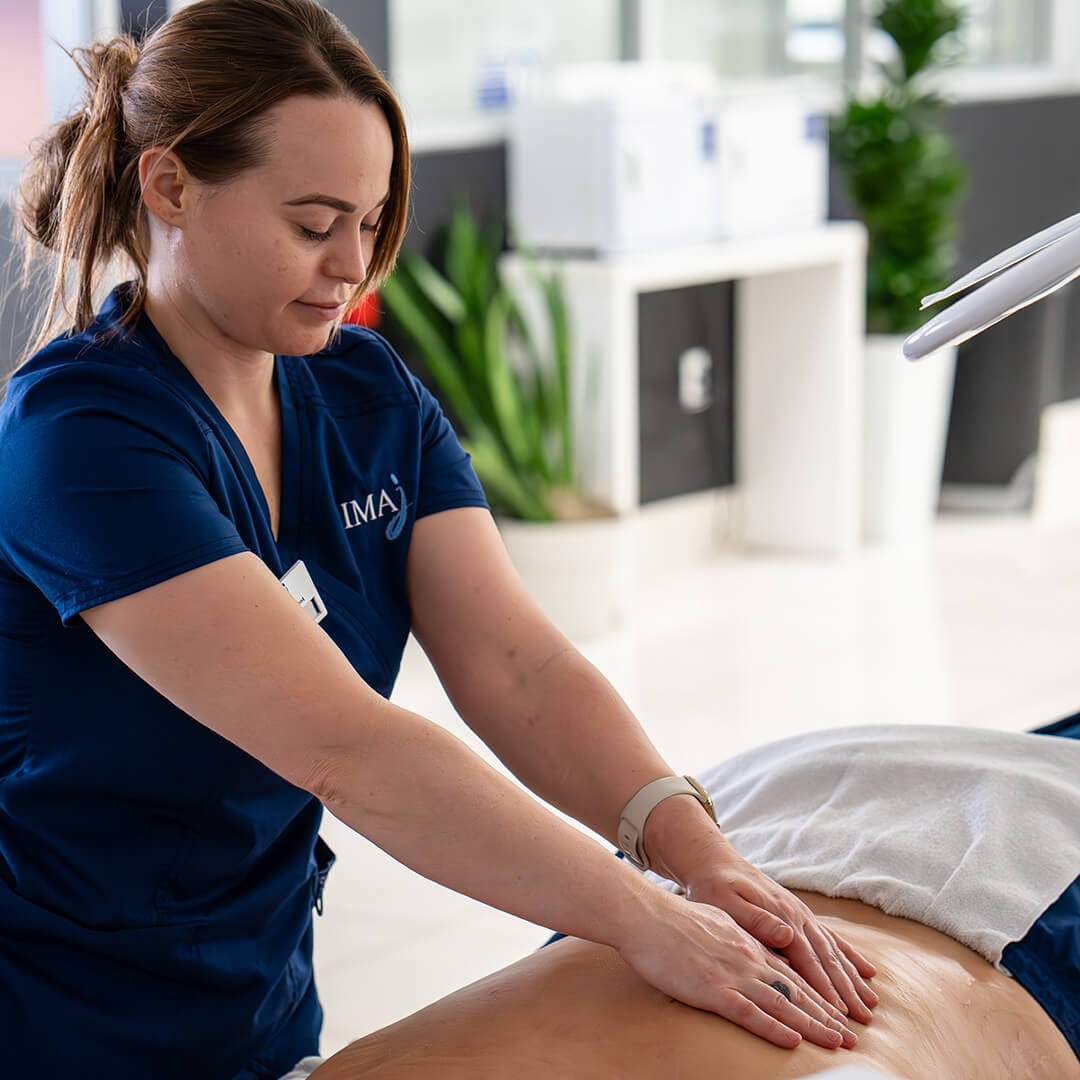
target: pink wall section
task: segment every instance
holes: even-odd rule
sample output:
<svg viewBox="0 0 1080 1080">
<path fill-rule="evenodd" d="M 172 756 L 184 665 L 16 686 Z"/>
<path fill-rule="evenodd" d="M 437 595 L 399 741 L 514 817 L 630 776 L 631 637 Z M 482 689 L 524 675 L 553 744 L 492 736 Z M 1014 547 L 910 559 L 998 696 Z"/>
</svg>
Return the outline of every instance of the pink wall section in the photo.
<svg viewBox="0 0 1080 1080">
<path fill-rule="evenodd" d="M 0 157 L 24 157 L 27 153 L 30 140 L 43 132 L 46 123 L 46 106 L 43 61 L 43 45 L 38 0 L 0 0 Z"/>
</svg>

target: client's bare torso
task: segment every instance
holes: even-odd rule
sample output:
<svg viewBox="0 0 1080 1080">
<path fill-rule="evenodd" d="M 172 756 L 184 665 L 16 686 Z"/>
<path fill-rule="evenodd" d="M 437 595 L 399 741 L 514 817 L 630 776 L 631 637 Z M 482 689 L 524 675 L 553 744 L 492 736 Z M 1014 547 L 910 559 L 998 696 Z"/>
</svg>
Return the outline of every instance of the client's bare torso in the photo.
<svg viewBox="0 0 1080 1080">
<path fill-rule="evenodd" d="M 940 933 L 856 902 L 799 894 L 878 967 L 872 985 L 881 998 L 872 1025 L 851 1025 L 860 1038 L 854 1051 L 828 1051 L 804 1042 L 794 1052 L 777 1049 L 718 1017 L 674 1002 L 645 984 L 608 948 L 572 939 L 560 941 L 441 1000 L 402 1021 L 355 1042 L 314 1071 L 313 1080 L 431 1076 L 447 1080 L 495 1078 L 654 1078 L 723 1076 L 747 1080 L 785 1080 L 812 1075 L 834 1065 L 862 1063 L 910 1080 L 1080 1080 L 1080 1066 L 1061 1033 L 1025 990 L 972 951 Z"/>
</svg>

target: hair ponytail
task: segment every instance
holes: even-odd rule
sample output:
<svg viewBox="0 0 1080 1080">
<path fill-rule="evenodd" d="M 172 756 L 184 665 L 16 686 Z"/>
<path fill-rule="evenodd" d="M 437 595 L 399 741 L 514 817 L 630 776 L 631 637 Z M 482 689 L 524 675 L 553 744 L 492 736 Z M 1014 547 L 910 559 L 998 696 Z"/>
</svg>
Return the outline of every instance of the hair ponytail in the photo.
<svg viewBox="0 0 1080 1080">
<path fill-rule="evenodd" d="M 56 258 L 48 307 L 20 363 L 53 338 L 61 311 L 80 333 L 94 321 L 95 292 L 105 269 L 115 256 L 125 256 L 138 280 L 117 328 L 122 330 L 135 322 L 144 304 L 149 250 L 138 172 L 139 157 L 154 146 L 176 152 L 193 177 L 204 184 L 223 184 L 266 159 L 267 148 L 262 121 L 266 109 L 295 94 L 350 97 L 379 105 L 389 124 L 394 147 L 389 200 L 380 217 L 373 256 L 366 278 L 354 291 L 349 309 L 391 270 L 405 232 L 410 178 L 409 152 L 402 113 L 388 84 L 341 21 L 314 0 L 198 0 L 176 11 L 139 45 L 127 35 L 69 53 L 87 81 L 82 106 L 31 145 L 31 158 L 20 179 L 15 214 L 24 252 L 22 287 L 27 288 L 44 249 Z M 74 271 L 75 311 L 68 310 L 68 270 Z"/>
<path fill-rule="evenodd" d="M 86 79 L 87 90 L 80 107 L 32 145 L 32 157 L 21 177 L 16 200 L 16 221 L 24 229 L 22 285 L 27 286 L 42 246 L 58 260 L 47 310 L 26 355 L 33 353 L 52 337 L 59 311 L 81 329 L 93 322 L 94 294 L 102 270 L 120 249 L 144 272 L 147 259 L 137 237 L 139 198 L 137 160 L 125 140 L 123 91 L 138 61 L 138 45 L 125 35 L 68 53 Z M 74 313 L 68 307 L 66 269 L 74 265 L 77 277 Z"/>
</svg>

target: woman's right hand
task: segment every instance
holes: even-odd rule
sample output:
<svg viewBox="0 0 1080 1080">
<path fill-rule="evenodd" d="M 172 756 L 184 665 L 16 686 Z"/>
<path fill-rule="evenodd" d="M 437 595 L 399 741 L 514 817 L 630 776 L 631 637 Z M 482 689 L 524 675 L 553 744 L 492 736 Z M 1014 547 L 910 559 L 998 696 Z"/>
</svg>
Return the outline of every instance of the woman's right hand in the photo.
<svg viewBox="0 0 1080 1080">
<path fill-rule="evenodd" d="M 857 1037 L 845 1024 L 843 1015 L 804 981 L 783 958 L 769 950 L 721 910 L 709 904 L 697 903 L 650 884 L 644 896 L 644 911 L 631 926 L 617 950 L 624 961 L 649 984 L 680 1002 L 721 1016 L 780 1047 L 795 1048 L 803 1038 L 829 1049 L 854 1046 Z"/>
</svg>

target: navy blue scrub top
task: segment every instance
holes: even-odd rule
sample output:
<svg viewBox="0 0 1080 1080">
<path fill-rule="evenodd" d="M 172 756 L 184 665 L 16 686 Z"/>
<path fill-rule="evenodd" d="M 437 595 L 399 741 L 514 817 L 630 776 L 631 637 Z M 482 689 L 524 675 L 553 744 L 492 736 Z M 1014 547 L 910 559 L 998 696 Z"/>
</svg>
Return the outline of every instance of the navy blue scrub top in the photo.
<svg viewBox="0 0 1080 1080">
<path fill-rule="evenodd" d="M 279 540 L 274 542 L 266 500 L 242 445 L 200 385 L 171 352 L 145 314 L 128 337 L 103 344 L 100 334 L 123 314 L 129 292 L 119 285 L 86 333 L 58 337 L 15 373 L 0 411 L 0 1055 L 6 1071 L 115 1080 L 223 1080 L 278 1077 L 317 1048 L 322 1016 L 312 977 L 312 912 L 333 855 L 317 835 L 323 809 L 317 800 L 169 703 L 114 656 L 82 621 L 79 612 L 237 552 L 254 551 L 278 577 L 302 558 L 329 610 L 321 625 L 373 689 L 389 697 L 410 628 L 404 569 L 415 519 L 459 506 L 487 506 L 472 467 L 436 402 L 377 333 L 346 325 L 338 344 L 310 357 L 276 356 L 275 382 L 282 406 L 283 468 Z"/>
</svg>

